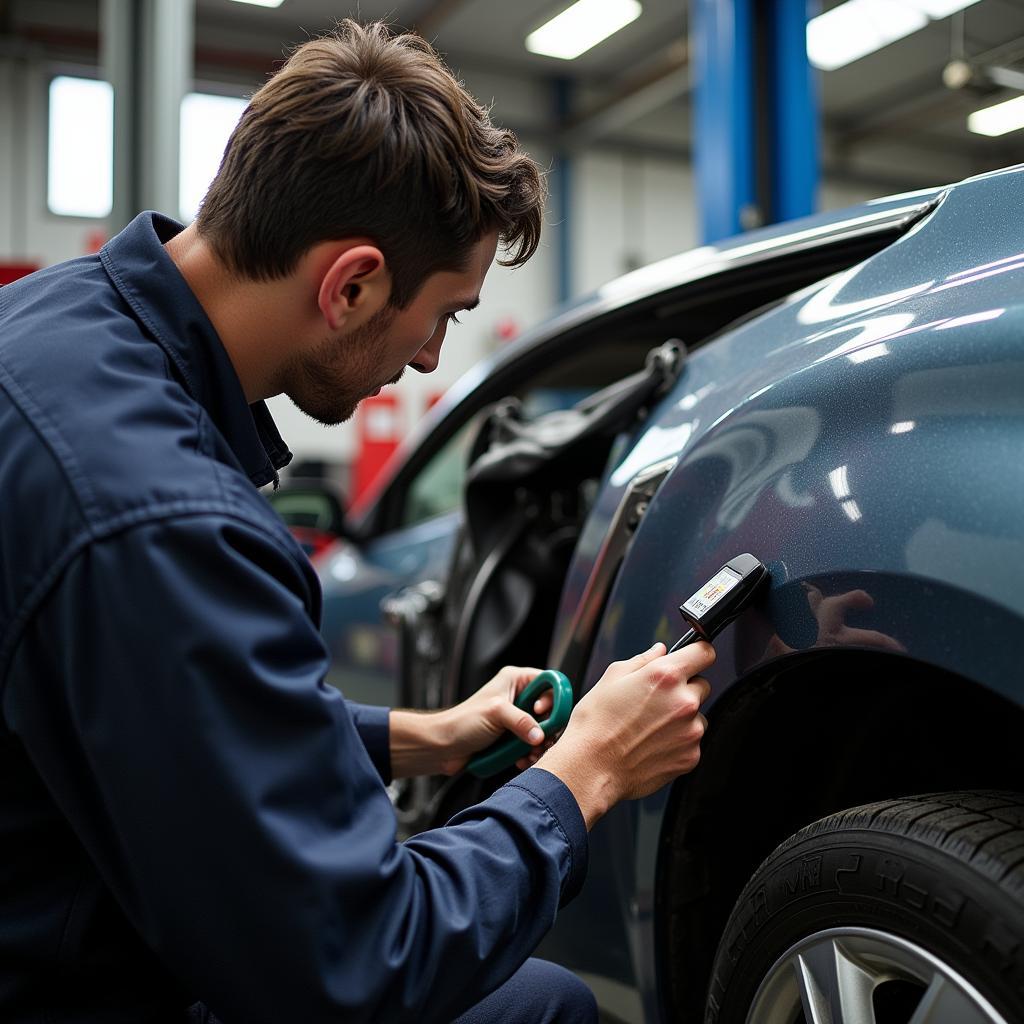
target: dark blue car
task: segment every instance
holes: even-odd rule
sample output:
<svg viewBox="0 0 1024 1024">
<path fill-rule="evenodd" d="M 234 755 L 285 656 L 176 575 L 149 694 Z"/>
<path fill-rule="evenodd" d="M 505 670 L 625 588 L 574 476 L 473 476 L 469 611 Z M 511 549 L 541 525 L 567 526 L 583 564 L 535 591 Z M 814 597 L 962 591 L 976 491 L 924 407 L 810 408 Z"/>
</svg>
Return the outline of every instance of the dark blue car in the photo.
<svg viewBox="0 0 1024 1024">
<path fill-rule="evenodd" d="M 684 632 L 678 606 L 731 557 L 751 551 L 769 567 L 772 585 L 718 640 L 702 760 L 697 771 L 642 802 L 619 806 L 592 832 L 590 878 L 540 950 L 588 978 L 610 1019 L 765 1024 L 1009 1023 L 1024 1020 L 1024 481 L 1024 170 L 1008 169 L 940 190 L 889 199 L 755 233 L 668 260 L 614 282 L 469 374 L 432 413 L 368 506 L 349 518 L 350 537 L 319 560 L 334 680 L 353 699 L 436 706 L 458 699 L 504 662 L 561 668 L 584 693 L 611 662 Z M 433 825 L 500 782 L 464 776 L 395 789 L 396 806 L 408 829 Z"/>
</svg>

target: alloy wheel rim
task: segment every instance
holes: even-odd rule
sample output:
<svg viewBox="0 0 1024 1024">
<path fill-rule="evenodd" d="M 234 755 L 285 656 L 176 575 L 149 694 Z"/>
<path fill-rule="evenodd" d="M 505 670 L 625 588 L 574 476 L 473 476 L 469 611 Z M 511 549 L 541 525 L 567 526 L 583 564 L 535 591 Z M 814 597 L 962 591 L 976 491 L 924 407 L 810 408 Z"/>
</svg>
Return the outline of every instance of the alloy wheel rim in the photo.
<svg viewBox="0 0 1024 1024">
<path fill-rule="evenodd" d="M 747 1024 L 792 1024 L 801 1020 L 800 1011 L 806 1024 L 897 1024 L 895 1016 L 876 1017 L 875 991 L 889 982 L 909 983 L 920 989 L 920 997 L 909 1014 L 899 1018 L 898 1024 L 1008 1024 L 1005 1019 L 958 971 L 921 947 L 900 936 L 874 929 L 849 927 L 824 930 L 801 939 L 778 959 L 759 986 L 747 1016 Z"/>
</svg>

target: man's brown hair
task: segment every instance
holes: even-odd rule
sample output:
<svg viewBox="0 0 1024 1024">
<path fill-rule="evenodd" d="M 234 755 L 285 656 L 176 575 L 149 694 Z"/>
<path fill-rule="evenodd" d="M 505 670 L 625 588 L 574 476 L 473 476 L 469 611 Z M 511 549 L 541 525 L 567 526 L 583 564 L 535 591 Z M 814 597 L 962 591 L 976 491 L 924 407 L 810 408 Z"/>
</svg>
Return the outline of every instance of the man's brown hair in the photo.
<svg viewBox="0 0 1024 1024">
<path fill-rule="evenodd" d="M 545 191 L 536 163 L 519 149 L 513 133 L 492 126 L 487 110 L 468 94 L 430 45 L 416 34 L 394 34 L 382 22 L 363 25 L 347 18 L 330 34 L 298 46 L 281 69 L 253 97 L 230 139 L 218 173 L 203 202 L 197 220 L 198 231 L 232 270 L 247 277 L 266 280 L 288 275 L 304 252 L 321 240 L 367 236 L 381 249 L 392 277 L 391 305 L 404 309 L 431 273 L 464 270 L 472 247 L 484 235 L 496 229 L 509 255 L 501 263 L 514 267 L 525 263 L 538 247 Z"/>
</svg>

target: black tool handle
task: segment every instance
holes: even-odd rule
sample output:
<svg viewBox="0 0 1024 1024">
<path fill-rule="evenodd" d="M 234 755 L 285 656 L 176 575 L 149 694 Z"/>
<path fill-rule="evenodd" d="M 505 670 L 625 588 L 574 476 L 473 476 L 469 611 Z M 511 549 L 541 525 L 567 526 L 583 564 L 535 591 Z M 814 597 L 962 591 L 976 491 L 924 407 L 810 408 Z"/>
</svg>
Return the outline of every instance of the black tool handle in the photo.
<svg viewBox="0 0 1024 1024">
<path fill-rule="evenodd" d="M 668 653 L 672 653 L 702 638 L 695 629 L 690 628 L 671 648 Z"/>
</svg>

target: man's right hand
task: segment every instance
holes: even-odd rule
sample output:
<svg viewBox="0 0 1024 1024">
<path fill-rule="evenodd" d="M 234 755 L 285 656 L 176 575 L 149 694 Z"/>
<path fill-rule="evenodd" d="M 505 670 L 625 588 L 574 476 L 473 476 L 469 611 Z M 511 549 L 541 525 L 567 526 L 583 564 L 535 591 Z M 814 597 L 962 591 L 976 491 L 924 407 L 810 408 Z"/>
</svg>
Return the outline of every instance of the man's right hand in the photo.
<svg viewBox="0 0 1024 1024">
<path fill-rule="evenodd" d="M 710 693 L 710 685 L 699 674 L 714 663 L 716 653 L 708 642 L 698 642 L 669 655 L 661 643 L 628 661 L 612 663 L 595 686 L 579 702 L 559 741 L 536 764 L 560 778 L 577 798 L 588 829 L 617 802 L 648 795 L 698 765 L 701 740 L 707 724 L 699 709 Z"/>
</svg>

